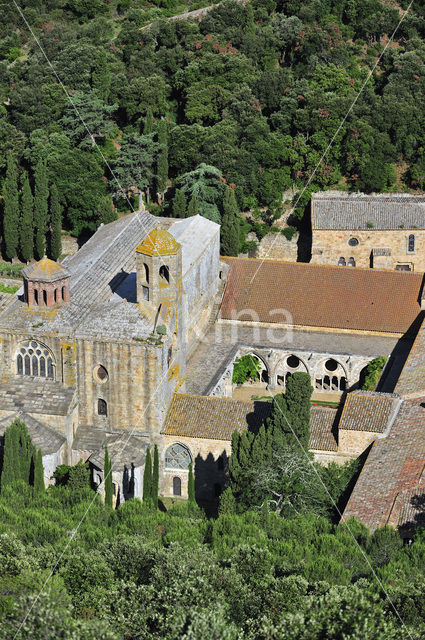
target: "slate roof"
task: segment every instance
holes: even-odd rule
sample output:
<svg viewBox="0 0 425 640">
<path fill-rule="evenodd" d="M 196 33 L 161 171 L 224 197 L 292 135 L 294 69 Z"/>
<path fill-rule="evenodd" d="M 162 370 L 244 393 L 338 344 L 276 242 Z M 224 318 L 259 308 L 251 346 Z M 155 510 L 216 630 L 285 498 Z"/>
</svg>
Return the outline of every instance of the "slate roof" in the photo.
<svg viewBox="0 0 425 640">
<path fill-rule="evenodd" d="M 104 462 L 105 446 L 107 444 L 110 458 L 112 462 L 113 471 L 132 464 L 136 467 L 144 466 L 145 452 L 148 445 L 147 440 L 134 436 L 129 436 L 125 431 L 123 434 L 111 435 L 107 437 L 101 448 L 94 452 L 89 458 L 90 462 L 103 471 Z"/>
<path fill-rule="evenodd" d="M 400 375 L 394 391 L 400 395 L 408 396 L 411 395 L 419 395 L 425 392 L 425 320 L 424 320 L 415 339 L 405 364 Z"/>
<path fill-rule="evenodd" d="M 303 326 L 405 334 L 420 312 L 419 298 L 422 284 L 422 275 L 408 272 L 364 269 L 345 269 L 333 266 L 226 257 L 221 259 L 230 265 L 230 269 L 219 315 L 221 319 L 248 321 L 256 320 L 267 323 L 279 323 Z"/>
<path fill-rule="evenodd" d="M 182 271 L 184 275 L 196 261 L 203 252 L 208 244 L 211 238 L 218 234 L 220 229 L 219 225 L 199 215 L 176 221 L 170 226 L 169 231 L 182 246 Z"/>
<path fill-rule="evenodd" d="M 66 416 L 73 405 L 75 391 L 73 387 L 68 387 L 57 381 L 46 379 L 18 376 L 7 378 L 5 382 L 0 382 L 0 409 L 3 411 L 24 411 L 29 413 Z"/>
<path fill-rule="evenodd" d="M 92 427 L 94 426 L 82 425 L 77 428 L 72 444 L 72 450 L 79 451 L 91 451 L 93 452 L 101 448 L 106 438 L 106 432 L 102 429 Z"/>
<path fill-rule="evenodd" d="M 310 429 L 310 435 L 309 448 L 314 450 L 331 451 L 337 451 L 337 442 L 335 436 L 335 425 L 337 414 L 337 409 L 328 407 L 316 406 L 312 406 L 311 410 Z"/>
<path fill-rule="evenodd" d="M 358 480 L 348 502 L 343 515 L 344 519 L 353 516 L 358 518 L 372 530 L 389 522 L 396 498 L 401 492 L 413 489 L 417 486 L 423 474 L 425 463 L 425 394 L 420 397 L 403 401 L 389 433 L 386 437 L 375 440 L 371 448 Z"/>
<path fill-rule="evenodd" d="M 352 230 L 367 229 L 371 231 L 403 229 L 425 229 L 425 196 L 419 196 L 407 194 L 382 194 L 373 196 L 359 193 L 352 194 L 331 191 L 314 194 L 311 201 L 312 223 L 312 229 L 345 230 Z"/>
<path fill-rule="evenodd" d="M 347 395 L 339 424 L 339 429 L 347 430 L 364 431 L 378 433 L 384 433 L 395 414 L 400 404 L 400 399 L 398 395 L 365 391 L 355 391 Z"/>
<path fill-rule="evenodd" d="M 62 266 L 56 262 L 45 257 L 37 263 L 27 266 L 22 272 L 23 276 L 33 281 L 51 282 L 69 277 L 69 272 Z"/>
<path fill-rule="evenodd" d="M 248 425 L 251 430 L 256 431 L 270 413 L 272 403 L 264 402 L 245 402 L 228 398 L 209 396 L 200 396 L 185 394 L 175 394 L 168 412 L 162 433 L 166 435 L 213 439 L 230 441 L 234 431 L 244 432 Z"/>
<path fill-rule="evenodd" d="M 3 436 L 6 429 L 17 418 L 26 424 L 29 434 L 36 449 L 41 449 L 43 456 L 55 453 L 59 450 L 66 441 L 66 438 L 59 434 L 41 421 L 25 413 L 19 412 L 10 415 L 0 420 L 0 436 Z"/>
</svg>

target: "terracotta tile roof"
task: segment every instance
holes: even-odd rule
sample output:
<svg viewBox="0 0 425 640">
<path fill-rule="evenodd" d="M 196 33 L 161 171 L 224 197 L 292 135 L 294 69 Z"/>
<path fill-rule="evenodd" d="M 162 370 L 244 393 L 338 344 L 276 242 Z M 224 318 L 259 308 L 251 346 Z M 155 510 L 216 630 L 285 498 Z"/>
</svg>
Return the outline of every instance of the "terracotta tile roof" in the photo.
<svg viewBox="0 0 425 640">
<path fill-rule="evenodd" d="M 33 281 L 37 281 L 50 282 L 66 278 L 70 276 L 69 272 L 62 266 L 56 262 L 47 258 L 43 258 L 38 262 L 23 269 L 22 273 L 24 277 Z"/>
<path fill-rule="evenodd" d="M 337 451 L 337 442 L 334 433 L 334 429 L 337 413 L 337 409 L 326 407 L 314 406 L 311 408 L 310 435 L 309 448 L 314 450 L 333 451 Z"/>
<path fill-rule="evenodd" d="M 395 392 L 401 395 L 406 395 L 421 394 L 425 392 L 425 319 L 420 328 L 398 380 L 395 388 Z"/>
<path fill-rule="evenodd" d="M 422 275 L 408 272 L 374 270 L 278 261 L 235 258 L 221 258 L 231 266 L 220 311 L 220 318 L 251 321 L 256 319 L 261 322 L 290 324 L 304 326 L 405 334 L 420 312 L 419 298 L 422 282 Z"/>
<path fill-rule="evenodd" d="M 180 246 L 169 232 L 158 227 L 156 229 L 152 230 L 142 242 L 136 247 L 136 252 L 147 255 L 154 256 L 174 254 L 178 252 L 180 248 Z"/>
<path fill-rule="evenodd" d="M 389 522 L 392 516 L 394 505 L 399 494 L 415 488 L 422 477 L 425 465 L 425 395 L 414 399 L 403 400 L 396 418 L 387 437 L 376 440 L 372 446 L 358 480 L 351 495 L 343 515 L 344 519 L 353 516 L 358 518 L 370 528 L 374 529 Z"/>
<path fill-rule="evenodd" d="M 339 424 L 339 429 L 384 433 L 395 413 L 400 403 L 400 398 L 395 394 L 391 394 L 363 391 L 355 391 L 347 395 Z"/>
<path fill-rule="evenodd" d="M 418 484 L 412 489 L 408 489 L 400 492 L 397 496 L 394 502 L 393 508 L 390 515 L 389 522 L 392 526 L 397 527 L 403 537 L 413 537 L 416 526 L 425 526 L 425 484 L 422 477 Z"/>
<path fill-rule="evenodd" d="M 259 427 L 269 414 L 271 409 L 271 403 L 265 402 L 244 402 L 228 398 L 209 396 L 200 396 L 185 394 L 175 394 L 166 419 L 164 431 L 162 431 L 165 435 L 182 436 L 230 441 L 234 431 L 244 432 L 249 424 L 250 429 L 255 430 Z"/>
<path fill-rule="evenodd" d="M 328 191 L 314 194 L 311 203 L 313 229 L 325 229 L 346 230 L 367 229 L 373 231 L 396 229 L 425 229 L 425 197 L 406 194 L 387 194 L 372 196 L 359 193 L 352 194 L 341 192 Z"/>
</svg>

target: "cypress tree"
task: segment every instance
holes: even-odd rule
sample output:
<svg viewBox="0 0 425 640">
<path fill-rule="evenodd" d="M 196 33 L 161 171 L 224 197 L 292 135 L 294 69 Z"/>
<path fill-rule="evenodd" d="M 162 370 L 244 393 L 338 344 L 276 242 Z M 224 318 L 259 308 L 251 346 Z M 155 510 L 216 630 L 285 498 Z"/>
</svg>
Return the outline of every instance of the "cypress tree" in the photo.
<svg viewBox="0 0 425 640">
<path fill-rule="evenodd" d="M 185 195 L 183 191 L 177 188 L 175 194 L 173 201 L 173 208 L 172 206 L 173 213 L 173 217 L 178 218 L 185 218 L 187 213 L 186 209 L 187 207 L 187 203 Z"/>
<path fill-rule="evenodd" d="M 285 420 L 284 430 L 287 435 L 287 439 L 292 443 L 297 444 L 294 434 L 294 432 L 304 449 L 308 449 L 310 433 L 310 423 L 311 395 L 313 391 L 309 374 L 302 372 L 296 372 L 288 380 L 284 397 L 287 410 L 288 420 L 292 428 L 291 430 Z"/>
<path fill-rule="evenodd" d="M 194 193 L 189 203 L 187 214 L 187 218 L 188 217 L 194 216 L 199 214 L 199 207 L 197 197 Z"/>
<path fill-rule="evenodd" d="M 45 254 L 45 238 L 47 229 L 48 211 L 48 199 L 49 193 L 48 186 L 46 164 L 41 158 L 35 167 L 35 183 L 34 206 L 35 247 L 35 256 L 39 261 Z"/>
<path fill-rule="evenodd" d="M 159 478 L 159 457 L 158 448 L 155 444 L 154 449 L 153 465 L 152 482 L 152 499 L 154 508 L 158 507 Z"/>
<path fill-rule="evenodd" d="M 109 97 L 111 81 L 111 74 L 109 68 L 106 51 L 101 49 L 97 54 L 94 69 L 92 73 L 92 86 L 97 92 L 100 98 L 106 103 Z"/>
<path fill-rule="evenodd" d="M 143 134 L 144 135 L 153 133 L 154 126 L 152 109 L 149 107 L 147 110 L 144 123 Z"/>
<path fill-rule="evenodd" d="M 104 479 L 105 501 L 105 506 L 112 509 L 113 503 L 113 494 L 112 471 L 112 464 L 110 459 L 107 445 L 105 445 L 104 464 Z"/>
<path fill-rule="evenodd" d="M 3 191 L 4 200 L 3 223 L 3 234 L 6 257 L 11 260 L 17 256 L 18 241 L 19 207 L 18 186 L 18 173 L 16 159 L 10 151 L 7 155 L 7 163 L 6 176 Z"/>
<path fill-rule="evenodd" d="M 150 450 L 148 446 L 146 453 L 144 474 L 143 477 L 143 502 L 146 502 L 147 504 L 151 504 L 152 498 L 152 462 Z"/>
<path fill-rule="evenodd" d="M 29 485 L 34 453 L 34 447 L 27 429 L 26 425 L 16 418 L 12 423 L 5 431 L 4 440 L 3 465 L 1 480 L 1 487 L 13 485 L 17 481 L 22 480 Z"/>
<path fill-rule="evenodd" d="M 44 472 L 42 458 L 42 453 L 41 449 L 38 449 L 34 461 L 34 491 L 40 494 L 45 491 L 44 476 Z"/>
<path fill-rule="evenodd" d="M 33 210 L 33 197 L 29 180 L 28 173 L 24 172 L 22 179 L 21 204 L 21 211 L 19 229 L 19 241 L 20 253 L 23 260 L 27 262 L 33 257 L 34 237 Z"/>
<path fill-rule="evenodd" d="M 162 199 L 167 186 L 168 174 L 169 167 L 168 162 L 168 138 L 167 123 L 165 119 L 161 119 L 158 128 L 158 134 L 159 152 L 157 160 L 157 190 Z"/>
<path fill-rule="evenodd" d="M 238 209 L 234 191 L 228 187 L 224 193 L 223 204 L 223 211 L 221 229 L 221 251 L 223 255 L 232 256 L 238 256 L 239 234 Z"/>
<path fill-rule="evenodd" d="M 188 498 L 189 504 L 196 504 L 195 495 L 195 486 L 193 470 L 193 465 L 191 462 L 189 466 L 188 483 Z"/>
<path fill-rule="evenodd" d="M 49 257 L 56 261 L 60 256 L 62 252 L 61 236 L 62 220 L 62 215 L 61 206 L 59 200 L 58 191 L 56 185 L 52 185 L 50 195 L 50 228 Z"/>
</svg>

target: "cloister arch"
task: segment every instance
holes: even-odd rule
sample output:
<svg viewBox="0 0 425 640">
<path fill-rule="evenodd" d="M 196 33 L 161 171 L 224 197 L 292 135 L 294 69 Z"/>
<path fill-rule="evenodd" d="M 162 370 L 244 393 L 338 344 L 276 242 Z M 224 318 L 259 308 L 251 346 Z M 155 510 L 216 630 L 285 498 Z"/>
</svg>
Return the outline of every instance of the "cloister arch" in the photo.
<svg viewBox="0 0 425 640">
<path fill-rule="evenodd" d="M 293 373 L 302 372 L 310 373 L 306 364 L 302 358 L 298 355 L 292 354 L 286 354 L 279 362 L 276 367 L 276 381 L 277 385 L 284 388 L 285 390 L 288 379 Z"/>
<path fill-rule="evenodd" d="M 259 382 L 262 383 L 268 384 L 270 379 L 269 368 L 264 359 L 264 358 L 254 351 L 249 351 L 245 353 L 240 353 L 235 360 L 234 365 L 238 358 L 246 356 L 250 356 L 258 360 L 261 366 L 261 370 L 259 372 Z"/>
<path fill-rule="evenodd" d="M 346 369 L 342 363 L 335 358 L 329 357 L 322 359 L 316 366 L 314 376 L 313 386 L 316 391 L 321 391 L 334 392 L 338 393 L 346 390 L 348 382 L 348 377 Z"/>
</svg>

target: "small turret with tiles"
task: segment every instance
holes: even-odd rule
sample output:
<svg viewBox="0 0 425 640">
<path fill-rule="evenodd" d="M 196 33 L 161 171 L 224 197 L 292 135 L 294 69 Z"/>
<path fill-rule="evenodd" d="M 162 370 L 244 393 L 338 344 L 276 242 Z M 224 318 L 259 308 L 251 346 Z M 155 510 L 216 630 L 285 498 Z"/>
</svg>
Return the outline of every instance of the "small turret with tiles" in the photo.
<svg viewBox="0 0 425 640">
<path fill-rule="evenodd" d="M 70 301 L 70 273 L 62 266 L 54 261 L 45 257 L 36 263 L 25 268 L 22 272 L 24 283 L 25 300 L 29 307 L 52 308 L 58 305 L 61 305 Z"/>
</svg>

